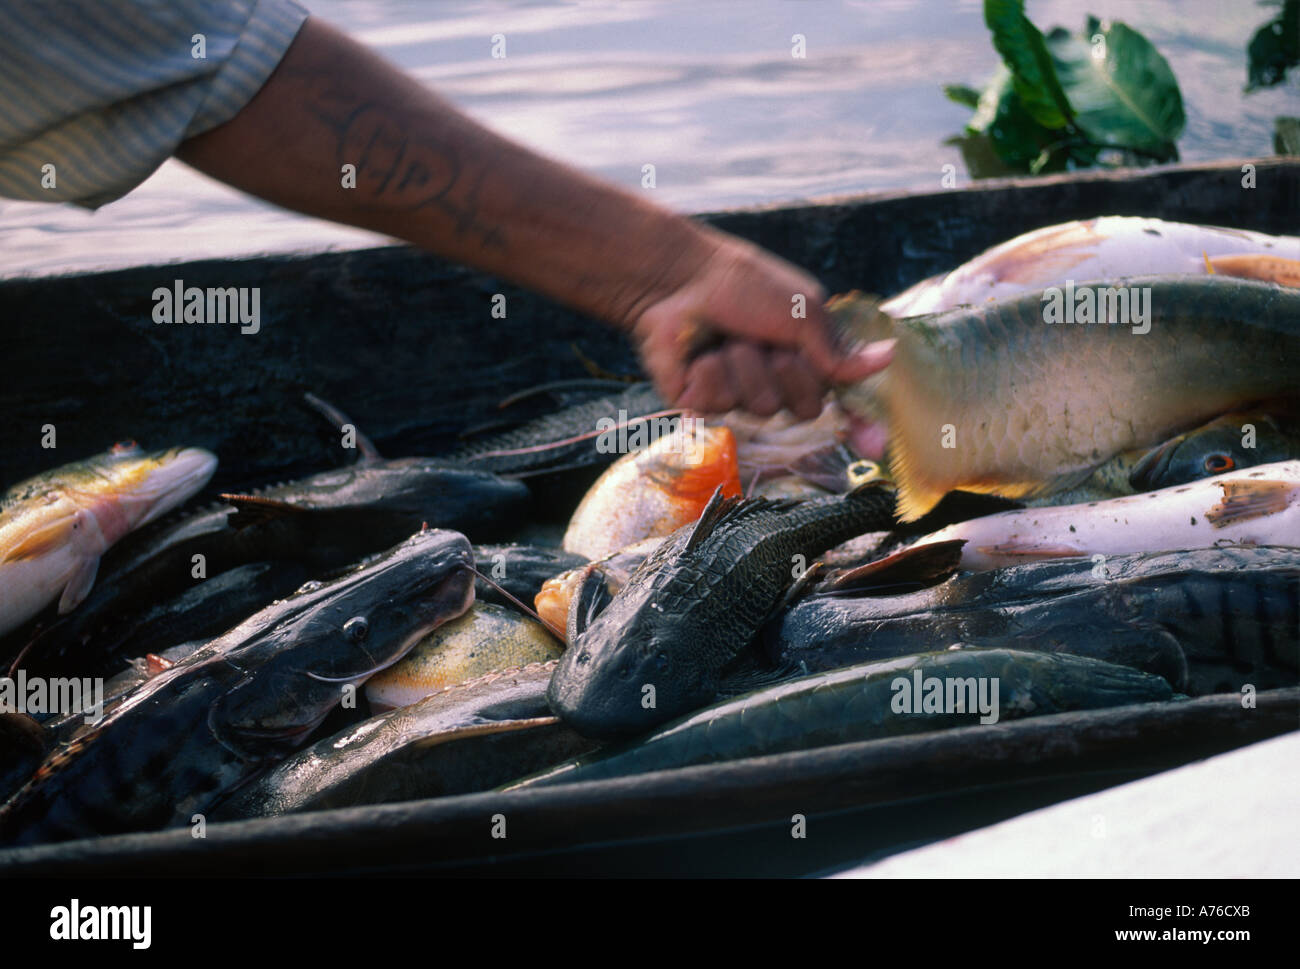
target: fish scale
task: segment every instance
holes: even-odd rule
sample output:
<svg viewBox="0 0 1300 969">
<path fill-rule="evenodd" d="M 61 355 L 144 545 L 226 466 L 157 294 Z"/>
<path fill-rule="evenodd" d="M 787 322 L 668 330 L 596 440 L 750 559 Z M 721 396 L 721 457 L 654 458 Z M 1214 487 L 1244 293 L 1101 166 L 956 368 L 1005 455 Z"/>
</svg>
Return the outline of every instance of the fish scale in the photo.
<svg viewBox="0 0 1300 969">
<path fill-rule="evenodd" d="M 796 555 L 808 560 L 854 535 L 892 526 L 894 494 L 876 481 L 846 496 L 804 501 L 735 500 L 715 496 L 697 524 L 680 529 L 641 565 L 606 609 L 580 634 L 562 660 L 547 695 L 552 709 L 582 733 L 604 736 L 648 728 L 713 699 L 725 668 L 740 655 L 795 581 Z"/>
<path fill-rule="evenodd" d="M 375 671 L 398 660 L 426 632 L 468 608 L 473 599 L 472 552 L 466 537 L 447 530 L 420 532 L 361 569 L 328 583 L 310 583 L 294 595 L 261 611 L 169 669 L 144 682 L 100 721 L 51 754 L 33 778 L 0 807 L 0 841 L 21 844 L 183 825 L 264 766 L 289 755 L 342 699 L 344 683 L 360 684 Z"/>
<path fill-rule="evenodd" d="M 889 424 L 889 470 L 899 485 L 899 508 L 904 521 L 919 518 L 949 491 L 957 489 L 1020 498 L 1051 494 L 1075 486 L 1117 453 L 1149 446 L 1243 404 L 1300 397 L 1300 290 L 1228 277 L 1128 277 L 1078 286 L 1077 292 L 1149 290 L 1146 323 L 1046 322 L 1050 293 L 1033 293 L 997 302 L 895 321 L 895 356 L 884 374 L 838 390 L 845 407 L 863 416 L 884 416 Z M 863 335 L 872 324 L 859 301 L 845 298 L 832 305 L 834 324 L 845 336 Z"/>
</svg>

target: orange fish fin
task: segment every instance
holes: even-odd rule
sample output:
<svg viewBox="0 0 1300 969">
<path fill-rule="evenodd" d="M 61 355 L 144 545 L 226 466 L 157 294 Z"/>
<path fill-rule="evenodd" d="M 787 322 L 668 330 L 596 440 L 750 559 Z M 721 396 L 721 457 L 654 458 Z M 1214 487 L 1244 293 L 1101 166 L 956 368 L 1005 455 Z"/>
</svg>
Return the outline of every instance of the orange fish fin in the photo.
<svg viewBox="0 0 1300 969">
<path fill-rule="evenodd" d="M 1216 528 L 1277 513 L 1285 509 L 1300 493 L 1300 486 L 1293 482 L 1269 480 L 1241 479 L 1219 483 L 1224 497 L 1205 514 L 1206 519 Z"/>
<path fill-rule="evenodd" d="M 38 557 L 53 551 L 71 540 L 75 531 L 84 526 L 87 512 L 79 509 L 76 513 L 67 515 L 33 530 L 15 544 L 0 554 L 0 562 L 25 560 Z"/>
<path fill-rule="evenodd" d="M 148 677 L 156 676 L 176 665 L 174 662 L 158 654 L 150 653 L 144 657 L 144 671 Z"/>
<path fill-rule="evenodd" d="M 1267 254 L 1243 254 L 1207 258 L 1207 268 L 1209 272 L 1241 278 L 1254 279 L 1276 283 L 1291 287 L 1300 287 L 1300 261 Z"/>
<path fill-rule="evenodd" d="M 932 584 L 953 574 L 958 568 L 966 539 L 956 539 L 911 546 L 864 565 L 837 572 L 826 580 L 825 587 L 831 589 L 863 589 L 907 583 Z"/>
<path fill-rule="evenodd" d="M 735 437 L 730 429 L 724 427 L 719 429 L 711 429 L 707 441 L 701 436 L 696 437 L 690 449 L 685 452 L 683 465 L 664 481 L 663 486 L 673 497 L 694 504 L 701 512 L 719 486 L 726 497 L 740 496 L 741 490 Z"/>
</svg>

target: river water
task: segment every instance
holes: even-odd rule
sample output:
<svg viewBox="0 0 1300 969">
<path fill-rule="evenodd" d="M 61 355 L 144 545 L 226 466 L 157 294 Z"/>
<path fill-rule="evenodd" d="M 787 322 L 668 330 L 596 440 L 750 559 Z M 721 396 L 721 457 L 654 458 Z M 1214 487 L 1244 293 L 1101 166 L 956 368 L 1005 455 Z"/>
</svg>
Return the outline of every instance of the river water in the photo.
<svg viewBox="0 0 1300 969">
<path fill-rule="evenodd" d="M 944 141 L 959 132 L 971 112 L 941 95 L 944 81 L 981 85 L 998 63 L 977 0 L 710 0 L 598 3 L 371 0 L 307 0 L 310 9 L 398 63 L 481 121 L 528 145 L 688 213 L 885 189 L 939 189 L 944 164 L 956 165 L 960 182 L 969 179 L 959 151 Z M 285 212 L 237 193 L 171 160 L 127 197 L 92 213 L 74 207 L 0 200 L 0 276 L 46 274 L 211 257 L 380 245 L 385 238 Z M 1181 86 L 1189 123 L 1178 145 L 1184 161 L 1271 154 L 1274 117 L 1300 114 L 1300 77 L 1272 90 L 1244 94 L 1247 42 L 1275 9 L 1240 0 L 1095 0 L 1085 7 L 1065 0 L 1030 0 L 1029 15 L 1041 27 L 1081 28 L 1085 12 L 1124 21 L 1144 33 L 1168 59 Z M 641 188 L 644 164 L 655 165 L 656 187 Z M 491 57 L 492 36 L 505 35 L 505 58 Z M 794 34 L 806 37 L 806 57 L 791 56 Z"/>
</svg>

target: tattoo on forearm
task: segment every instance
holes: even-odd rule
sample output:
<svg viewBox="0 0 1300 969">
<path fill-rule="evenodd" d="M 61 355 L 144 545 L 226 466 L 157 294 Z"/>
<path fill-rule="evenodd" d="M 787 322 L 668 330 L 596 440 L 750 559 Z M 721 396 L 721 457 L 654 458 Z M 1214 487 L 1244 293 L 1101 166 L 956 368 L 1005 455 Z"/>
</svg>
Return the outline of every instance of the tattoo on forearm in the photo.
<svg viewBox="0 0 1300 969">
<path fill-rule="evenodd" d="M 357 190 L 368 192 L 373 198 L 404 205 L 412 211 L 433 207 L 449 218 L 457 238 L 472 238 L 485 248 L 504 249 L 506 245 L 501 229 L 480 218 L 479 193 L 487 170 L 466 170 L 456 144 L 429 131 L 407 131 L 403 113 L 375 100 L 363 100 L 326 77 L 312 72 L 309 109 L 336 137 L 337 162 L 357 165 Z"/>
</svg>

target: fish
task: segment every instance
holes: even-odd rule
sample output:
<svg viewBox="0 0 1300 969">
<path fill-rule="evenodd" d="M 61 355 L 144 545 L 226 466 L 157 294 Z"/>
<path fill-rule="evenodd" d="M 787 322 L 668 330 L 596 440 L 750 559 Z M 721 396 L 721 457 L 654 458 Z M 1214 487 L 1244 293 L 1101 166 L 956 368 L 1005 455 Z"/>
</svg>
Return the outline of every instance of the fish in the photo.
<svg viewBox="0 0 1300 969">
<path fill-rule="evenodd" d="M 718 491 L 696 523 L 679 529 L 638 568 L 620 593 L 577 636 L 560 661 L 547 695 L 553 711 L 581 733 L 598 738 L 647 729 L 714 699 L 727 667 L 739 658 L 770 614 L 779 608 L 814 556 L 856 534 L 890 526 L 894 495 L 878 482 L 871 482 L 844 496 L 798 502 L 726 498 Z"/>
<path fill-rule="evenodd" d="M 1265 233 L 1128 216 L 1107 216 L 1038 228 L 992 248 L 950 272 L 922 281 L 882 304 L 883 311 L 897 318 L 944 311 L 962 305 L 1005 299 L 1066 282 L 1109 279 L 1125 275 L 1193 274 L 1212 273 L 1300 286 L 1300 237 L 1269 235 Z"/>
<path fill-rule="evenodd" d="M 1085 657 L 1014 650 L 965 648 L 878 660 L 796 679 L 712 704 L 664 726 L 642 738 L 602 748 L 506 786 L 506 791 L 624 776 L 812 748 L 1071 711 L 1170 700 L 1174 692 L 1163 678 L 1126 667 Z M 938 682 L 940 703 L 923 711 L 920 683 Z M 914 705 L 900 709 L 901 684 L 915 695 Z M 946 697 L 961 698 L 961 708 L 943 706 Z"/>
<path fill-rule="evenodd" d="M 586 557 L 543 545 L 515 544 L 490 544 L 474 546 L 476 568 L 490 578 L 491 582 L 481 578 L 476 579 L 476 601 L 508 605 L 512 604 L 493 584 L 502 588 L 516 599 L 525 602 L 532 602 L 547 582 L 560 573 L 585 566 L 588 562 Z"/>
<path fill-rule="evenodd" d="M 936 644 L 959 642 L 982 648 L 1000 647 L 1077 654 L 1126 665 L 1166 678 L 1175 689 L 1195 695 L 1239 691 L 1247 681 L 1260 689 L 1298 685 L 1300 672 L 1300 549 L 1267 545 L 1133 553 L 1094 561 L 1084 558 L 1037 561 L 995 570 L 959 574 L 938 585 L 901 594 L 823 594 L 814 589 L 763 630 L 762 648 L 773 665 L 812 672 L 933 649 Z"/>
<path fill-rule="evenodd" d="M 1176 436 L 1145 453 L 1131 467 L 1129 479 L 1134 491 L 1151 491 L 1241 469 L 1300 458 L 1300 427 L 1293 417 L 1257 412 L 1233 412 L 1221 416 L 1200 427 Z"/>
<path fill-rule="evenodd" d="M 15 485 L 0 496 L 0 636 L 12 632 L 57 600 L 60 616 L 69 613 L 84 601 L 94 584 L 102 555 L 125 535 L 170 512 L 202 489 L 216 468 L 217 457 L 201 448 L 175 448 L 147 453 L 133 442 L 124 442 L 100 455 L 61 467 Z"/>
<path fill-rule="evenodd" d="M 464 614 L 444 624 L 421 641 L 401 660 L 370 678 L 364 690 L 372 710 L 377 712 L 412 704 L 435 692 L 498 670 L 520 667 L 557 658 L 564 647 L 538 622 L 507 608 L 489 603 L 477 603 Z"/>
<path fill-rule="evenodd" d="M 643 540 L 597 560 L 565 571 L 546 580 L 534 598 L 534 605 L 540 618 L 552 628 L 566 629 L 566 643 L 572 643 L 577 633 L 568 632 L 571 624 L 577 621 L 574 611 L 575 601 L 581 599 L 583 590 L 598 584 L 599 591 L 588 592 L 588 603 L 594 594 L 601 608 L 620 591 L 635 571 L 664 541 L 663 536 Z"/>
<path fill-rule="evenodd" d="M 141 655 L 158 644 L 137 648 L 113 631 L 230 570 L 260 562 L 279 561 L 321 579 L 364 557 L 382 552 L 426 525 L 488 537 L 513 526 L 531 505 L 527 485 L 488 473 L 451 467 L 430 458 L 369 459 L 240 496 L 133 535 L 106 559 L 101 580 L 79 610 L 35 634 L 24 659 L 30 669 L 48 675 L 113 675 L 132 655 Z M 278 582 L 287 573 L 272 571 L 263 580 L 278 587 L 272 595 L 288 592 Z M 196 562 L 204 568 L 196 575 Z"/>
<path fill-rule="evenodd" d="M 302 746 L 324 718 L 377 672 L 397 661 L 429 632 L 468 609 L 473 599 L 472 549 L 466 537 L 456 532 L 432 529 L 417 533 L 373 561 L 327 583 L 309 583 L 295 595 L 262 610 L 136 688 L 96 724 L 50 754 L 33 778 L 0 807 L 0 843 L 24 844 L 164 828 L 193 823 L 226 795 Z"/>
<path fill-rule="evenodd" d="M 622 392 L 546 414 L 511 430 L 478 438 L 440 456 L 441 460 L 463 468 L 491 472 L 509 477 L 527 477 L 610 463 L 617 451 L 609 446 L 608 432 L 616 433 L 621 426 L 629 435 L 646 432 L 652 418 L 668 407 L 649 382 L 633 384 Z"/>
<path fill-rule="evenodd" d="M 623 455 L 606 470 L 583 498 L 570 520 L 562 542 L 563 550 L 596 560 L 648 538 L 662 537 L 697 519 L 718 487 L 728 497 L 741 494 L 734 434 L 724 426 L 712 426 L 692 419 L 683 421 L 643 449 Z"/>
<path fill-rule="evenodd" d="M 597 745 L 563 725 L 546 707 L 545 692 L 556 663 L 551 661 L 495 672 L 450 687 L 409 706 L 380 714 L 314 744 L 259 775 L 213 811 L 214 820 L 238 819 L 448 796 L 486 790 L 593 749 Z"/>
<path fill-rule="evenodd" d="M 1040 293 L 893 322 L 896 341 L 893 360 L 882 374 L 836 390 L 847 411 L 869 420 L 884 416 L 888 428 L 887 471 L 899 487 L 899 515 L 904 522 L 918 519 L 953 489 L 1019 499 L 1064 491 L 1082 482 L 1118 453 L 1157 445 L 1172 436 L 1242 406 L 1297 397 L 1296 363 L 1300 358 L 1300 290 L 1242 279 L 1164 276 L 1119 278 L 1101 289 L 1079 286 L 1075 298 L 1090 292 L 1098 308 L 1093 318 L 1111 319 L 1120 295 L 1144 303 L 1143 324 L 1045 322 L 1062 291 Z M 842 334 L 861 327 L 852 297 L 831 301 L 831 315 Z"/>
<path fill-rule="evenodd" d="M 1203 548 L 1225 543 L 1300 545 L 1300 460 L 1257 466 L 1155 491 L 1095 502 L 1003 512 L 947 526 L 917 541 L 913 546 L 964 539 L 960 567 L 967 570 L 986 570 L 1038 559 L 1121 555 L 1135 552 Z"/>
</svg>

